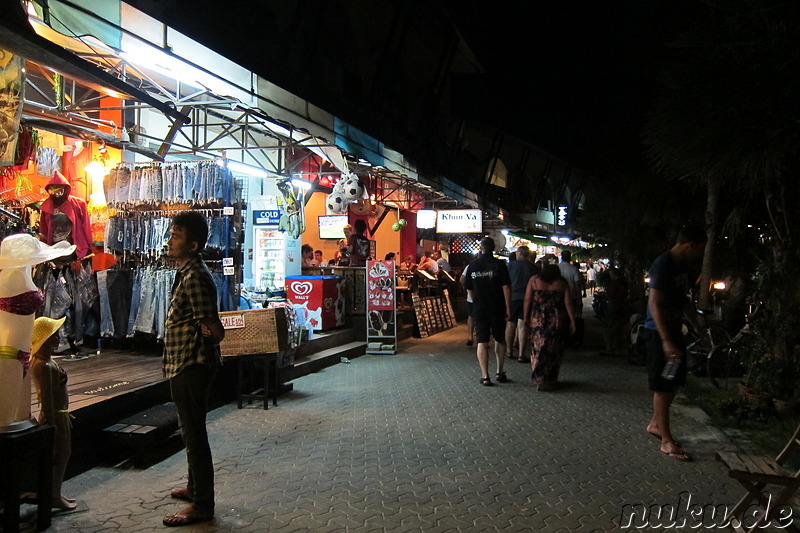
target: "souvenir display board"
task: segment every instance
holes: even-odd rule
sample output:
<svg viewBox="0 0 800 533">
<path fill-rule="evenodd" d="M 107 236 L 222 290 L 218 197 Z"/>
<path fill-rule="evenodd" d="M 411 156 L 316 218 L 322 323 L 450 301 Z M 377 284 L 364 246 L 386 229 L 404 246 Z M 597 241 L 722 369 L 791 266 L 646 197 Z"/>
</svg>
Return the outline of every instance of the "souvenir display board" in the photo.
<svg viewBox="0 0 800 533">
<path fill-rule="evenodd" d="M 431 296 L 421 296 L 417 293 L 412 293 L 412 304 L 414 309 L 417 326 L 420 338 L 424 338 L 434 334 L 454 327 L 456 323 L 454 312 L 451 305 L 448 290 L 443 290 L 441 295 Z"/>
<path fill-rule="evenodd" d="M 397 339 L 396 318 L 395 265 L 391 260 L 387 261 L 369 260 L 366 266 L 367 344 L 366 354 L 392 354 L 396 352 Z"/>
</svg>

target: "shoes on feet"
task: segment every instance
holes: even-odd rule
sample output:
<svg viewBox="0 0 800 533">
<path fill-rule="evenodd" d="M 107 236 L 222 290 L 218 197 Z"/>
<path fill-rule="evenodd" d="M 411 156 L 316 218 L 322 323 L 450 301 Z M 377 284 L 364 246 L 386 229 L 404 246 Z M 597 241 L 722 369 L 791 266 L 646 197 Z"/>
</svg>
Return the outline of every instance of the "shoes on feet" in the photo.
<svg viewBox="0 0 800 533">
<path fill-rule="evenodd" d="M 523 358 L 518 358 L 517 361 L 521 363 L 530 363 L 530 359 L 522 357 Z"/>
<path fill-rule="evenodd" d="M 496 378 L 497 382 L 502 383 L 506 383 L 509 381 L 505 372 L 501 372 L 503 373 L 498 373 L 496 374 Z"/>
<path fill-rule="evenodd" d="M 492 386 L 493 384 L 488 376 L 480 379 L 480 384 L 484 386 Z"/>
<path fill-rule="evenodd" d="M 471 339 L 466 341 L 466 346 L 473 346 L 473 339 L 472 341 Z"/>
</svg>

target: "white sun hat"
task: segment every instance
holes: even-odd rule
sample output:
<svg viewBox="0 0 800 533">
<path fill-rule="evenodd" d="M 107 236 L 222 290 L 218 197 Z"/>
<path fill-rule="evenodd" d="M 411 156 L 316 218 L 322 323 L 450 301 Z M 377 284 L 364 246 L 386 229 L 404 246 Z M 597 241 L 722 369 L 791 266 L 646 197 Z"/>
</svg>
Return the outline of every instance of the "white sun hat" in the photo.
<svg viewBox="0 0 800 533">
<path fill-rule="evenodd" d="M 50 246 L 43 243 L 31 235 L 27 234 L 13 234 L 0 241 L 0 269 L 11 268 L 20 268 L 34 265 L 52 260 L 56 258 L 69 255 L 75 251 L 76 246 L 63 241 Z"/>
</svg>

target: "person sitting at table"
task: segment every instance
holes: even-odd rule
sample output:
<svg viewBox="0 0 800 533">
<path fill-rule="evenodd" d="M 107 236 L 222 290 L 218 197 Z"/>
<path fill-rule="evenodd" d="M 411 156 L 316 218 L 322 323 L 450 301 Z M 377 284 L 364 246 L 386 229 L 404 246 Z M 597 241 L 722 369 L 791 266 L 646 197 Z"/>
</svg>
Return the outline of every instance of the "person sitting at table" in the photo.
<svg viewBox="0 0 800 533">
<path fill-rule="evenodd" d="M 438 270 L 451 273 L 453 272 L 453 269 L 447 260 L 444 258 L 439 250 L 433 251 L 433 260 L 438 264 Z"/>
<path fill-rule="evenodd" d="M 407 255 L 404 261 L 400 263 L 400 270 L 411 271 L 416 270 L 416 261 L 414 255 Z"/>
<path fill-rule="evenodd" d="M 318 263 L 314 261 L 314 252 L 312 247 L 307 244 L 303 244 L 301 248 L 302 266 L 305 267 L 314 267 L 318 266 Z"/>
<path fill-rule="evenodd" d="M 417 266 L 417 270 L 421 271 L 425 271 L 435 277 L 439 269 L 438 264 L 433 260 L 431 252 L 426 251 L 421 258 L 419 263 Z"/>
</svg>

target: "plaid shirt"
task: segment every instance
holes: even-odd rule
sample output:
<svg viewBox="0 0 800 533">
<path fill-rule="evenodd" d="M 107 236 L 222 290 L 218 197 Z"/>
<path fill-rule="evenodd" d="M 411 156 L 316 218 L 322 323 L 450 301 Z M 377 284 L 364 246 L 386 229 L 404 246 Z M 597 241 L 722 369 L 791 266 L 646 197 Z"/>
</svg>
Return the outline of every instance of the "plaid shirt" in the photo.
<svg viewBox="0 0 800 533">
<path fill-rule="evenodd" d="M 164 376 L 171 379 L 185 368 L 193 364 L 204 364 L 217 369 L 222 363 L 219 346 L 201 335 L 199 320 L 218 317 L 217 298 L 216 288 L 209 271 L 199 254 L 189 261 L 177 271 L 166 322 L 164 340 L 165 347 L 162 359 Z"/>
</svg>

